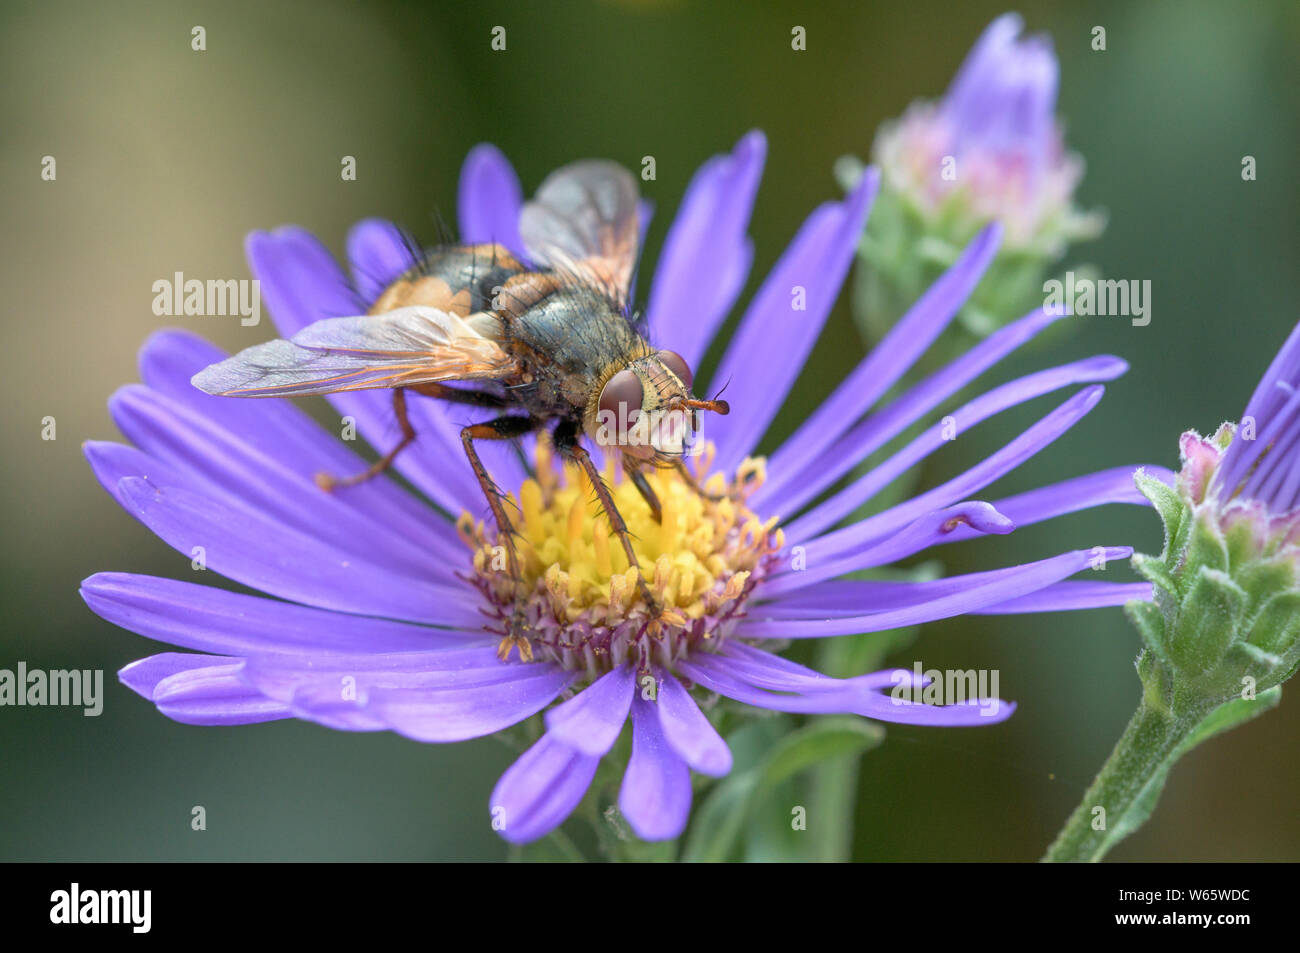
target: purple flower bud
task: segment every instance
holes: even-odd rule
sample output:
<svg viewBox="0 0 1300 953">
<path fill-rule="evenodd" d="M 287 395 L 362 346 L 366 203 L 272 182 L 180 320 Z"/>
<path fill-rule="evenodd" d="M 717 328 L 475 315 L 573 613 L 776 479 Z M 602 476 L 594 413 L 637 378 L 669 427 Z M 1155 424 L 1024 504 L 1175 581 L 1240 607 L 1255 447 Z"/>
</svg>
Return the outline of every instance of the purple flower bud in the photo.
<svg viewBox="0 0 1300 953">
<path fill-rule="evenodd" d="M 1044 36 L 1019 37 L 1023 24 L 1019 16 L 1007 13 L 990 24 L 975 44 L 940 102 L 915 102 L 901 119 L 883 126 L 872 151 L 885 176 L 885 185 L 903 194 L 928 222 L 944 224 L 956 234 L 945 236 L 951 241 L 962 241 L 979 226 L 996 219 L 1005 226 L 1007 249 L 1030 249 L 1050 258 L 1060 257 L 1069 242 L 1097 236 L 1105 222 L 1099 214 L 1078 212 L 1071 201 L 1085 169 L 1081 157 L 1066 151 L 1062 129 L 1055 116 L 1059 69 L 1050 39 Z"/>
</svg>

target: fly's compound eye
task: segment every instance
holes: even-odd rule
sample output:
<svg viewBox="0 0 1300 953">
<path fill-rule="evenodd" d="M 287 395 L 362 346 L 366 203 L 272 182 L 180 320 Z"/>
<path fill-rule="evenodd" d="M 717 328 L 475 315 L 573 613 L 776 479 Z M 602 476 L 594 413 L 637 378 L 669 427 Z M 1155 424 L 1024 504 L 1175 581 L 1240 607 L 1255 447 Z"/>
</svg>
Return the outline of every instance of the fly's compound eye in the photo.
<svg viewBox="0 0 1300 953">
<path fill-rule="evenodd" d="M 684 359 L 674 351 L 664 350 L 657 353 L 658 360 L 671 372 L 678 377 L 689 391 L 693 383 L 693 374 Z"/>
<path fill-rule="evenodd" d="M 602 389 L 598 404 L 600 419 L 603 428 L 615 435 L 619 444 L 626 443 L 630 431 L 634 430 L 642 409 L 644 394 L 640 378 L 631 369 L 624 369 L 612 376 Z"/>
</svg>

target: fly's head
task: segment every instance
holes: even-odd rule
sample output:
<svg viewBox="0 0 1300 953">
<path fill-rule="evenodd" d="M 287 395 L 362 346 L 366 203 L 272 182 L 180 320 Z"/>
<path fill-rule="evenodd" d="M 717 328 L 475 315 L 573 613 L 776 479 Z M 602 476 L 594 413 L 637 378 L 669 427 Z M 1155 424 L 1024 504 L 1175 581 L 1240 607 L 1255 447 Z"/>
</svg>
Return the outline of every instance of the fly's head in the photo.
<svg viewBox="0 0 1300 953">
<path fill-rule="evenodd" d="M 633 360 L 613 371 L 600 387 L 588 415 L 590 435 L 603 447 L 613 447 L 641 462 L 667 466 L 695 452 L 696 434 L 700 429 L 699 410 L 726 414 L 730 409 L 725 401 L 695 399 L 691 393 L 693 374 L 684 359 L 673 351 L 659 350 Z"/>
</svg>

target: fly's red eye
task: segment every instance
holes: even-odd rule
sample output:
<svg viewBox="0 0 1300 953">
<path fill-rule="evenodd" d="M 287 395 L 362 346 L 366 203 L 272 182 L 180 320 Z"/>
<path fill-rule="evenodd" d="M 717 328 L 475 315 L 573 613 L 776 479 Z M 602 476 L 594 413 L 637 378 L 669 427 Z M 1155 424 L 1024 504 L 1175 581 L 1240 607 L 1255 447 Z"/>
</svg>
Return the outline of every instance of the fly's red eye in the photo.
<svg viewBox="0 0 1300 953">
<path fill-rule="evenodd" d="M 693 375 L 685 360 L 677 353 L 667 350 L 658 352 L 658 360 L 670 371 L 681 380 L 689 391 L 693 383 Z"/>
<path fill-rule="evenodd" d="M 641 411 L 643 400 L 643 387 L 639 378 L 632 370 L 626 369 L 618 372 L 610 378 L 602 390 L 599 400 L 598 408 L 602 413 L 613 415 L 614 420 L 623 422 L 633 413 Z"/>
</svg>

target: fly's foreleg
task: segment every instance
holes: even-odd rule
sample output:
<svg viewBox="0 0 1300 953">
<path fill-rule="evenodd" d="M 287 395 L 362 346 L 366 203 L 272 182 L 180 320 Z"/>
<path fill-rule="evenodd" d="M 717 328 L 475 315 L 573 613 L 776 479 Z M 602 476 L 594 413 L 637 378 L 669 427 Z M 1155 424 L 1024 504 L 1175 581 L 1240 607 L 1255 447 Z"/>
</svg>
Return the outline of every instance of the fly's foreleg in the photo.
<svg viewBox="0 0 1300 953">
<path fill-rule="evenodd" d="M 623 469 L 651 510 L 652 517 L 656 523 L 662 523 L 662 505 L 656 493 L 649 483 L 639 464 L 626 455 L 623 455 Z"/>
<path fill-rule="evenodd" d="M 514 605 L 508 631 L 498 646 L 498 656 L 504 661 L 509 657 L 511 650 L 517 648 L 521 661 L 531 661 L 533 656 L 532 647 L 527 634 L 528 627 L 523 608 L 525 594 L 522 590 L 520 566 L 515 539 L 515 531 L 498 490 L 474 447 L 474 440 L 511 440 L 538 429 L 539 423 L 535 418 L 518 416 L 504 416 L 490 421 L 465 427 L 460 432 L 462 443 L 471 466 L 497 523 L 499 538 L 506 551 L 507 567 L 514 592 Z"/>
<path fill-rule="evenodd" d="M 707 501 L 716 503 L 727 498 L 727 494 L 714 494 L 704 490 L 682 459 L 674 460 L 674 465 L 684 481 L 698 496 Z"/>
<path fill-rule="evenodd" d="M 618 537 L 629 564 L 636 569 L 638 588 L 650 618 L 649 629 L 655 635 L 665 616 L 665 611 L 649 587 L 633 547 L 631 534 L 608 488 L 586 449 L 578 441 L 578 433 L 575 427 L 562 425 L 555 430 L 554 441 L 558 452 L 581 467 L 593 488 L 614 533 Z"/>
</svg>

